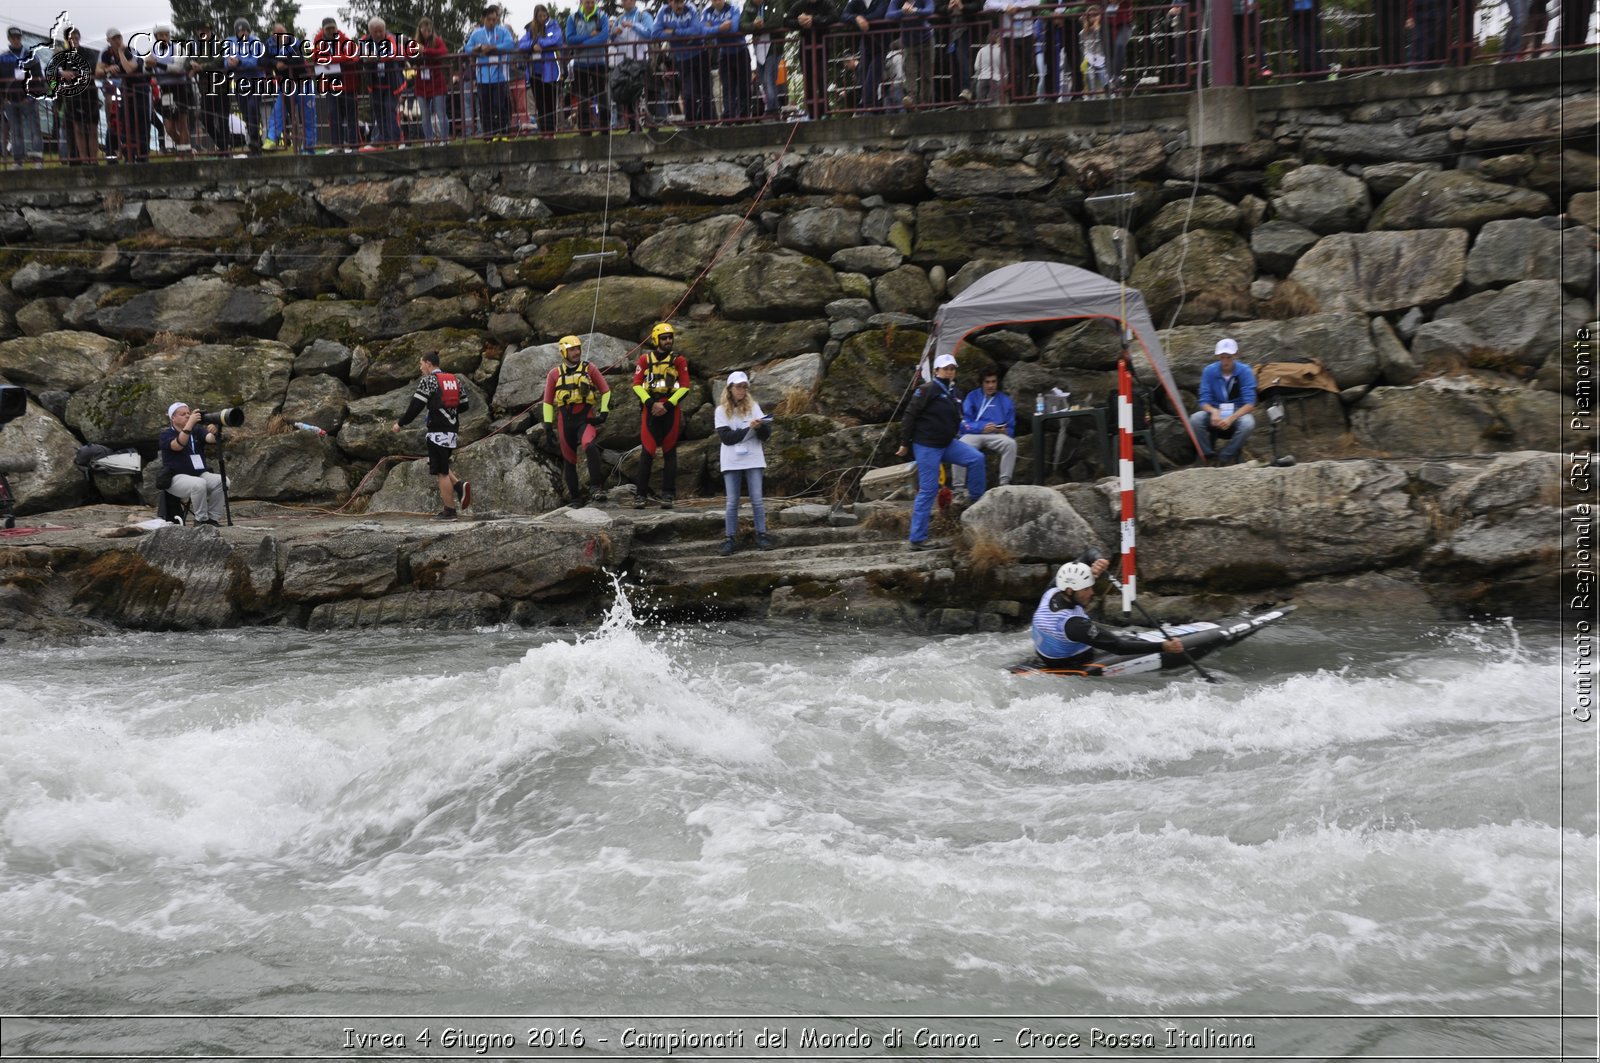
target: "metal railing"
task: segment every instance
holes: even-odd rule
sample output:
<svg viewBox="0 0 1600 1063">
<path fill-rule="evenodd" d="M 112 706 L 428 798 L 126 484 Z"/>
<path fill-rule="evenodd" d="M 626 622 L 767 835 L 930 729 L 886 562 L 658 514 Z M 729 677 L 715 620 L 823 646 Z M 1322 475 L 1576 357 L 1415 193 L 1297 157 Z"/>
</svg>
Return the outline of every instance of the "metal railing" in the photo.
<svg viewBox="0 0 1600 1063">
<path fill-rule="evenodd" d="M 1187 91 L 1208 80 L 1207 45 L 1194 5 L 1181 1 L 1147 6 L 1060 3 L 967 22 L 938 17 L 866 24 L 841 20 L 819 32 L 712 35 L 472 56 L 456 53 L 414 58 L 342 55 L 264 63 L 261 75 L 241 76 L 211 71 L 97 79 L 94 91 L 34 106 L 41 108 L 47 150 L 63 163 L 142 162 L 156 156 L 246 155 L 268 150 L 315 152 L 375 151 L 431 143 L 843 116 L 991 105 L 1052 104 L 1129 94 Z M 1371 0 L 1370 5 L 1344 7 L 1328 0 L 1247 0 L 1234 19 L 1236 84 L 1253 85 L 1374 70 L 1469 64 L 1496 58 L 1501 39 L 1477 40 L 1471 0 Z M 1523 27 L 1523 57 L 1544 51 L 1543 27 Z M 5 161 L 13 160 L 8 129 L 0 128 Z M 0 106 L 0 127 L 11 123 L 14 108 Z"/>
</svg>

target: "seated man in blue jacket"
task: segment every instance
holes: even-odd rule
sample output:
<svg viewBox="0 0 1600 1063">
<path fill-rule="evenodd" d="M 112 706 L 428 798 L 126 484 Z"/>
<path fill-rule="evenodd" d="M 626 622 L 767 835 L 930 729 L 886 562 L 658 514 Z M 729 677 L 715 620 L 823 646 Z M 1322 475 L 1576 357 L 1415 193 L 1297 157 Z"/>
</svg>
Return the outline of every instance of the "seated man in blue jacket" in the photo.
<svg viewBox="0 0 1600 1063">
<path fill-rule="evenodd" d="M 908 404 L 903 420 L 903 441 L 896 454 L 903 457 L 914 452 L 918 476 L 918 491 L 915 497 L 909 535 L 910 547 L 915 551 L 935 548 L 928 538 L 933 507 L 939 491 L 939 477 L 942 464 L 948 462 L 965 467 L 969 492 L 973 501 L 981 498 L 987 486 L 983 453 L 958 439 L 961 416 L 960 397 L 954 384 L 958 364 L 952 354 L 940 354 L 933 363 L 934 378 L 917 389 Z"/>
<path fill-rule="evenodd" d="M 1203 369 L 1198 395 L 1199 409 L 1189 418 L 1205 459 L 1209 462 L 1213 459 L 1213 436 L 1230 440 L 1219 455 L 1215 455 L 1216 465 L 1223 466 L 1235 463 L 1256 425 L 1252 412 L 1257 399 L 1257 386 L 1253 372 L 1248 365 L 1237 362 L 1238 345 L 1231 337 L 1217 342 L 1215 350 L 1218 360 Z"/>
<path fill-rule="evenodd" d="M 998 366 L 985 366 L 980 375 L 980 390 L 967 393 L 962 404 L 961 442 L 982 451 L 991 451 L 999 455 L 999 486 L 1011 485 L 1017 457 L 1017 444 L 1015 438 L 1015 407 L 1010 397 L 1000 390 Z M 954 487 L 961 488 L 965 481 L 964 470 L 958 467 L 953 473 Z"/>
<path fill-rule="evenodd" d="M 1164 653 L 1177 654 L 1184 652 L 1181 642 L 1174 637 L 1157 644 L 1147 640 L 1100 627 L 1088 615 L 1084 607 L 1092 600 L 1094 584 L 1110 565 L 1107 558 L 1099 558 L 1090 565 L 1081 560 L 1061 565 L 1051 586 L 1045 590 L 1033 616 L 1031 634 L 1036 653 L 1048 666 L 1072 668 L 1089 663 L 1096 649 L 1119 654 L 1145 654 L 1158 644 Z"/>
</svg>

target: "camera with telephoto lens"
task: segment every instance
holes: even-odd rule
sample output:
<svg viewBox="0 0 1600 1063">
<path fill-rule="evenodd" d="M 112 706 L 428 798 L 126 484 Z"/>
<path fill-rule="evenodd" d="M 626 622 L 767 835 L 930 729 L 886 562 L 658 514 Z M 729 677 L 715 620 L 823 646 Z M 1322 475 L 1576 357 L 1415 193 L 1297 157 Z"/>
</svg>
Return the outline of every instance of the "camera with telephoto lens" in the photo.
<svg viewBox="0 0 1600 1063">
<path fill-rule="evenodd" d="M 245 421 L 245 411 L 240 407 L 230 407 L 218 411 L 208 412 L 202 412 L 200 416 L 200 423 L 213 426 L 240 427 Z"/>
<path fill-rule="evenodd" d="M 0 385 L 0 427 L 23 416 L 26 411 L 27 393 L 25 389 L 19 386 L 9 385 Z"/>
</svg>

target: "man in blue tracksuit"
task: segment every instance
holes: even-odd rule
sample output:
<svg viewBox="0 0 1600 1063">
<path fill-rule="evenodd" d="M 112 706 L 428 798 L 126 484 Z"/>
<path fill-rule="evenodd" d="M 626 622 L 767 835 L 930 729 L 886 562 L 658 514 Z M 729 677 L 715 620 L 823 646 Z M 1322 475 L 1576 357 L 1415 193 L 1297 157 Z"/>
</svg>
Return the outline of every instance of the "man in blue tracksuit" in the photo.
<svg viewBox="0 0 1600 1063">
<path fill-rule="evenodd" d="M 1256 422 L 1252 412 L 1257 400 L 1257 383 L 1250 367 L 1236 360 L 1238 346 L 1235 340 L 1225 337 L 1217 343 L 1215 350 L 1218 361 L 1206 366 L 1202 373 L 1198 395 L 1199 409 L 1190 416 L 1190 423 L 1207 462 L 1213 458 L 1212 435 L 1230 440 L 1215 460 L 1222 467 L 1236 462 L 1246 442 L 1255 429 Z"/>
<path fill-rule="evenodd" d="M 1012 483 L 1017 455 L 1017 444 L 1015 438 L 1015 407 L 1010 397 L 999 389 L 999 367 L 990 365 L 980 372 L 980 389 L 966 395 L 962 405 L 961 442 L 982 451 L 991 451 L 999 455 L 999 486 L 1006 486 Z M 964 486 L 962 473 L 958 471 L 953 474 L 956 488 Z"/>
<path fill-rule="evenodd" d="M 983 453 L 960 441 L 961 407 L 959 394 L 954 385 L 958 365 L 952 354 L 941 354 L 934 361 L 934 378 L 917 389 L 908 404 L 903 420 L 903 441 L 896 454 L 903 457 L 914 452 L 918 475 L 918 492 L 915 498 L 909 535 L 912 550 L 925 550 L 934 548 L 927 538 L 932 512 L 938 492 L 941 465 L 947 461 L 965 468 L 967 489 L 974 502 L 986 491 L 986 471 Z"/>
<path fill-rule="evenodd" d="M 1099 627 L 1087 614 L 1085 607 L 1092 599 L 1095 581 L 1110 566 L 1107 559 L 1101 558 L 1090 564 L 1080 561 L 1068 562 L 1060 567 L 1052 584 L 1043 594 L 1033 616 L 1031 634 L 1036 653 L 1048 665 L 1059 667 L 1077 667 L 1090 661 L 1096 649 L 1122 654 L 1146 654 L 1156 645 L 1166 654 L 1183 653 L 1182 643 L 1177 638 L 1169 638 L 1159 644 Z"/>
<path fill-rule="evenodd" d="M 654 37 L 669 42 L 669 53 L 681 94 L 685 121 L 691 123 L 709 122 L 715 117 L 712 110 L 710 66 L 702 37 L 705 31 L 700 15 L 683 0 L 670 0 L 656 15 Z"/>
</svg>

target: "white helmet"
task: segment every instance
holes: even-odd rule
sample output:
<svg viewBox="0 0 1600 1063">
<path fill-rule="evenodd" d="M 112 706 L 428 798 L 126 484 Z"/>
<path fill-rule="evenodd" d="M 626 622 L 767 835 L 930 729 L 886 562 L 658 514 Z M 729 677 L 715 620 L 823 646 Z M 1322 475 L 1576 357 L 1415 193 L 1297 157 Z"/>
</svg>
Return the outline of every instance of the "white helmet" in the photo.
<svg viewBox="0 0 1600 1063">
<path fill-rule="evenodd" d="M 1089 565 L 1077 561 L 1065 563 L 1059 568 L 1055 578 L 1055 586 L 1064 593 L 1092 587 L 1095 582 L 1095 577 Z"/>
</svg>

